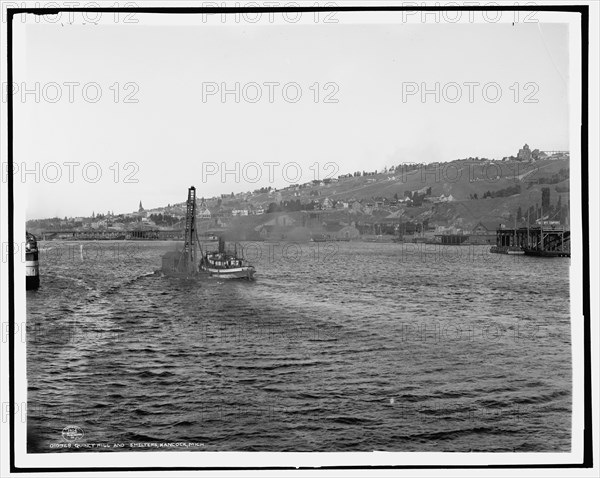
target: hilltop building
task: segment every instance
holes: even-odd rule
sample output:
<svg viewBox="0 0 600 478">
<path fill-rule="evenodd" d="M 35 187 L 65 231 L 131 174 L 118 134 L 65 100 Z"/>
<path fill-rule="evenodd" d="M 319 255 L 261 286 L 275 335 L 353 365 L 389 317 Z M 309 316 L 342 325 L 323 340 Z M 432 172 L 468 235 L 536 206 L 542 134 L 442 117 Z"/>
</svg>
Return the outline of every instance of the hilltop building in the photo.
<svg viewBox="0 0 600 478">
<path fill-rule="evenodd" d="M 535 161 L 547 159 L 568 159 L 568 151 L 543 151 L 539 149 L 535 149 L 531 151 L 529 146 L 526 143 L 519 151 L 517 155 L 517 159 L 521 161 Z"/>
<path fill-rule="evenodd" d="M 516 158 L 522 161 L 531 161 L 532 157 L 532 153 L 527 143 L 519 151 Z"/>
</svg>

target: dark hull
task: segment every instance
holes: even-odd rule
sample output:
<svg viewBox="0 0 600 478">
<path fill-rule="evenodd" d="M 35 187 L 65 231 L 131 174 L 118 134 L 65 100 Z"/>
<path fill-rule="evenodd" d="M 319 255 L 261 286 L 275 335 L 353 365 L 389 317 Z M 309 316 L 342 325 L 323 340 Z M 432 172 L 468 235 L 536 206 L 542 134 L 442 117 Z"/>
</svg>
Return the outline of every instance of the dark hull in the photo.
<svg viewBox="0 0 600 478">
<path fill-rule="evenodd" d="M 39 276 L 26 276 L 26 290 L 34 290 L 38 289 L 40 285 L 40 281 Z"/>
<path fill-rule="evenodd" d="M 524 254 L 529 256 L 544 257 L 569 257 L 571 256 L 570 252 L 564 251 L 548 251 L 540 250 L 526 249 Z"/>
<path fill-rule="evenodd" d="M 525 253 L 525 252 L 522 248 L 513 246 L 492 246 L 490 250 L 491 253 L 495 253 L 513 255 L 521 255 Z"/>
</svg>

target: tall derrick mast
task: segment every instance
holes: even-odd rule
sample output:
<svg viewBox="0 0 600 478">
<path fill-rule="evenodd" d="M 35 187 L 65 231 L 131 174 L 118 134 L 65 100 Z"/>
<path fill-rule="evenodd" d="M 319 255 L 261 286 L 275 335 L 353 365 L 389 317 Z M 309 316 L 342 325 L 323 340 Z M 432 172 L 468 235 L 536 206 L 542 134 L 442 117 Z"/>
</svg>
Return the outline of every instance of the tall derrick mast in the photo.
<svg viewBox="0 0 600 478">
<path fill-rule="evenodd" d="M 194 273 L 198 272 L 197 265 L 196 236 L 196 188 L 193 186 L 188 189 L 188 195 L 186 211 L 186 221 L 184 241 L 184 247 L 179 261 L 178 270 L 181 272 Z"/>
</svg>

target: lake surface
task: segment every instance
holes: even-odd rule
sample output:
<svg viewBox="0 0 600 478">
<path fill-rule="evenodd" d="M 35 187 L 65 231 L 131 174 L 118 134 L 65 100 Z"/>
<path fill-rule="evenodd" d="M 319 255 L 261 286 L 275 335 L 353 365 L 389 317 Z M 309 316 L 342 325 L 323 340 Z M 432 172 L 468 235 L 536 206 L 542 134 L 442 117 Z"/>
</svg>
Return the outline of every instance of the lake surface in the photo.
<svg viewBox="0 0 600 478">
<path fill-rule="evenodd" d="M 256 282 L 196 281 L 165 277 L 158 272 L 162 254 L 178 247 L 173 242 L 49 242 L 40 243 L 41 289 L 27 292 L 28 451 L 41 453 L 132 450 L 279 451 L 343 451 L 568 452 L 571 444 L 571 348 L 569 302 L 569 260 L 488 254 L 486 246 L 447 247 L 428 245 L 339 242 L 295 244 L 243 243 L 245 254 L 257 266 Z M 77 431 L 65 434 L 65 426 Z"/>
</svg>

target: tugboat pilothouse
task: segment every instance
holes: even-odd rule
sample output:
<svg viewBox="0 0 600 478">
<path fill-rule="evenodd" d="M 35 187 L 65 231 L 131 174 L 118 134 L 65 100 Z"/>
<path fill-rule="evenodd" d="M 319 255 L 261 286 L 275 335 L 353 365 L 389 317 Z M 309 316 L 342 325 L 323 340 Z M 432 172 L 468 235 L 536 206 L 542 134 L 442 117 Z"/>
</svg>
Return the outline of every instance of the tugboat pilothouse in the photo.
<svg viewBox="0 0 600 478">
<path fill-rule="evenodd" d="M 219 237 L 219 251 L 204 254 L 200 264 L 200 269 L 208 273 L 212 277 L 227 279 L 242 279 L 253 280 L 253 276 L 255 272 L 255 268 L 247 263 L 237 255 L 237 246 L 234 254 L 229 254 L 225 252 L 225 245 L 223 240 Z"/>
</svg>

